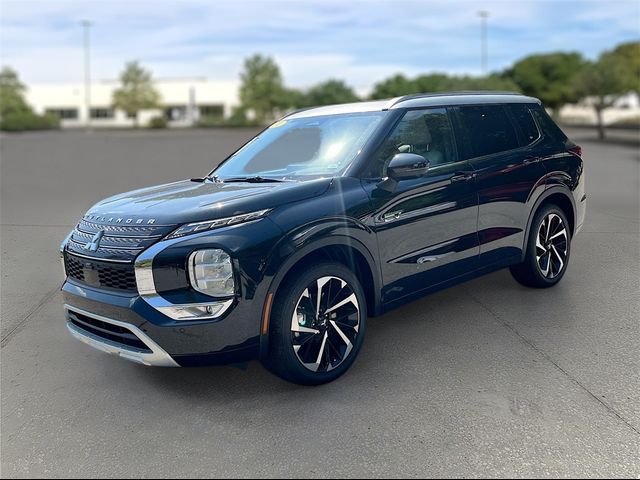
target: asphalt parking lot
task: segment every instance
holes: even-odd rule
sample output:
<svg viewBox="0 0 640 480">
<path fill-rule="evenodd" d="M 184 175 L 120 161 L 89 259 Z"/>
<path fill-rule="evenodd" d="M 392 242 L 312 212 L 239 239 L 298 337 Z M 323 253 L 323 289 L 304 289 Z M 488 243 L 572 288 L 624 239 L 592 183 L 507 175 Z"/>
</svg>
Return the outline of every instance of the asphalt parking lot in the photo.
<svg viewBox="0 0 640 480">
<path fill-rule="evenodd" d="M 336 476 L 459 477 L 640 477 L 640 216 L 639 211 L 640 157 L 637 141 L 596 143 L 586 131 L 569 132 L 584 147 L 587 172 L 588 212 L 584 229 L 574 240 L 570 268 L 558 287 L 542 291 L 523 288 L 504 270 L 433 295 L 371 321 L 364 347 L 352 369 L 335 383 L 313 389 L 291 385 L 269 374 L 260 364 L 192 369 L 150 369 L 99 353 L 70 338 L 65 327 L 59 290 L 62 278 L 57 252 L 59 242 L 94 201 L 125 190 L 201 174 L 254 132 L 248 129 L 174 132 L 69 132 L 14 135 L 0 137 L 2 289 L 1 412 L 1 461 L 3 477 L 241 477 L 331 477 Z"/>
</svg>

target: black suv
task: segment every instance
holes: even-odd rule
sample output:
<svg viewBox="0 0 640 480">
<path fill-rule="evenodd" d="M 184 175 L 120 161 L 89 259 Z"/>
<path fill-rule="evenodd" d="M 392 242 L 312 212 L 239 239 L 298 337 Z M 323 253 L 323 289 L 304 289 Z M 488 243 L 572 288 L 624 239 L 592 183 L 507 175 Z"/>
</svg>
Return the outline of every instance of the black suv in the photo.
<svg viewBox="0 0 640 480">
<path fill-rule="evenodd" d="M 261 359 L 270 370 L 292 382 L 318 384 L 333 380 L 349 369 L 362 345 L 369 316 L 379 315 L 424 294 L 508 266 L 516 280 L 530 287 L 551 287 L 566 273 L 572 236 L 581 228 L 585 215 L 585 183 L 581 148 L 567 139 L 536 99 L 510 93 L 478 92 L 407 96 L 390 100 L 321 107 L 295 112 L 274 123 L 225 160 L 207 176 L 139 190 L 109 198 L 93 206 L 61 245 L 66 281 L 63 286 L 67 324 L 70 334 L 94 347 L 146 365 L 187 366 Z"/>
</svg>

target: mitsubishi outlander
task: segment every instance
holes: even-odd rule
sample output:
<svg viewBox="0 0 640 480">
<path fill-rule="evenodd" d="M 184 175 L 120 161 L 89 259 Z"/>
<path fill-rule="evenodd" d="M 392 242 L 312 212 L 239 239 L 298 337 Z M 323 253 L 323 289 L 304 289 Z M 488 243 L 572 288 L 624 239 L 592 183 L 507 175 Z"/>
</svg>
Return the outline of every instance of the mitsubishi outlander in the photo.
<svg viewBox="0 0 640 480">
<path fill-rule="evenodd" d="M 66 279 L 63 288 L 67 326 L 72 336 L 96 348 L 148 366 L 190 366 L 260 359 L 271 371 L 292 382 L 310 385 L 335 380 L 351 366 L 362 346 L 369 317 L 378 316 L 423 295 L 508 266 L 518 283 L 542 289 L 557 284 L 567 271 L 573 237 L 580 229 L 585 218 L 586 192 L 581 147 L 570 141 L 549 117 L 538 99 L 510 93 L 465 92 L 406 96 L 395 99 L 312 108 L 291 113 L 264 130 L 204 176 L 138 190 L 105 199 L 92 207 L 60 246 Z"/>
</svg>

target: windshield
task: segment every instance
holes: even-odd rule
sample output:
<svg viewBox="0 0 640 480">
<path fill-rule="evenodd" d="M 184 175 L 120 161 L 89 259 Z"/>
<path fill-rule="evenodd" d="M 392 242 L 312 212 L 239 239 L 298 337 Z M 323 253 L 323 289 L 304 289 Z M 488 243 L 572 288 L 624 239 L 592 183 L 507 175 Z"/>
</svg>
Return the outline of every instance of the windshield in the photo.
<svg viewBox="0 0 640 480">
<path fill-rule="evenodd" d="M 321 116 L 278 121 L 253 139 L 215 170 L 213 174 L 221 180 L 246 177 L 275 178 L 283 180 L 305 180 L 321 177 L 338 175 L 351 163 L 375 128 L 382 119 L 385 112 L 369 112 L 365 113 Z"/>
</svg>

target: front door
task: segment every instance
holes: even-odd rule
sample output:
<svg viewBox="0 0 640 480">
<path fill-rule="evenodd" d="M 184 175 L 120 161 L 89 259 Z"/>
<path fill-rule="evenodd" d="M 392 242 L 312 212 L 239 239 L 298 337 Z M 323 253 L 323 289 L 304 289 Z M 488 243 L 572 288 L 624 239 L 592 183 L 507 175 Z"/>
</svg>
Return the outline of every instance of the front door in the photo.
<svg viewBox="0 0 640 480">
<path fill-rule="evenodd" d="M 372 160 L 372 177 L 386 177 L 386 169 L 393 155 L 403 152 L 419 154 L 429 161 L 430 167 L 426 175 L 417 179 L 401 180 L 391 189 L 385 189 L 378 180 L 364 182 L 375 210 L 370 222 L 377 234 L 383 280 L 383 303 L 392 302 L 472 270 L 476 267 L 478 251 L 477 225 L 478 205 L 473 169 L 467 161 L 459 161 L 447 109 L 433 108 L 407 111 Z"/>
</svg>

